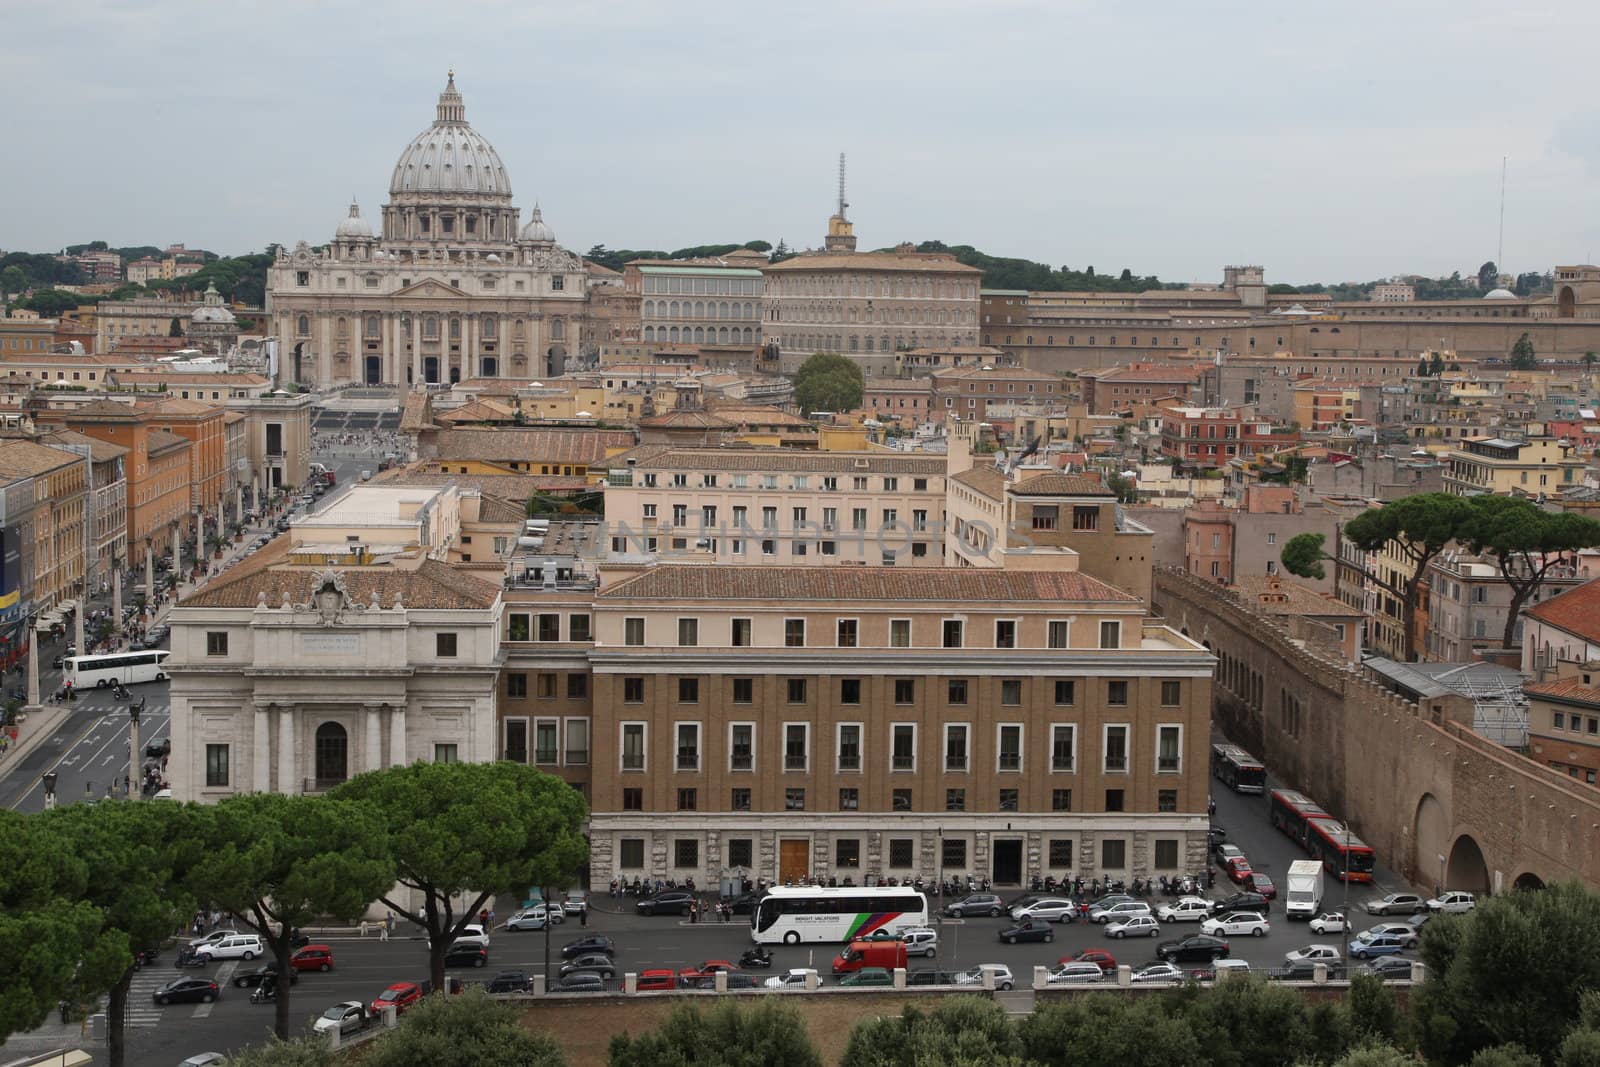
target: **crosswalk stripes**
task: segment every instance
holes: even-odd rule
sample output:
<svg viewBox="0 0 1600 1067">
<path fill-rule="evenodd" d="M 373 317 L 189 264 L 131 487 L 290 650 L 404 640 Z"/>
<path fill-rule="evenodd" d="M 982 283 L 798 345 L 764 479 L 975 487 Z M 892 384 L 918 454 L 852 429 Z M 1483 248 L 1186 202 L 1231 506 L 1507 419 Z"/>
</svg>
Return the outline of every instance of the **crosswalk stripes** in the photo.
<svg viewBox="0 0 1600 1067">
<path fill-rule="evenodd" d="M 161 1018 L 164 1009 L 152 1001 L 153 992 L 182 972 L 170 967 L 164 967 L 159 964 L 143 968 L 135 973 L 131 980 L 125 1017 L 125 1025 L 129 1028 L 145 1028 L 157 1026 Z"/>
<path fill-rule="evenodd" d="M 213 977 L 221 990 L 229 989 L 233 976 L 239 965 L 238 961 L 230 960 L 221 965 Z M 208 1017 L 216 1005 L 216 1001 L 210 1004 L 201 1004 L 197 1006 L 192 1014 L 193 1019 L 202 1019 Z"/>
</svg>

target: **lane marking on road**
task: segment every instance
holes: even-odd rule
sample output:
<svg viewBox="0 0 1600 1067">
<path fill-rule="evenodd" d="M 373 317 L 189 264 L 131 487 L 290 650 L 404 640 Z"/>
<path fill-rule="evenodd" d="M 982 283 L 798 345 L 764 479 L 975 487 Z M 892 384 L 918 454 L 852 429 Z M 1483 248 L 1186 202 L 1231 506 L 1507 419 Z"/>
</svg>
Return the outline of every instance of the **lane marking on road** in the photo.
<svg viewBox="0 0 1600 1067">
<path fill-rule="evenodd" d="M 229 987 L 233 976 L 238 966 L 238 961 L 228 961 L 219 967 L 213 978 L 220 990 Z M 208 1004 L 203 1003 L 197 1006 L 190 1017 L 194 1019 L 203 1019 L 209 1017 L 216 1005 L 220 1000 L 220 991 L 218 1000 Z"/>
<path fill-rule="evenodd" d="M 8 806 L 12 810 L 17 810 L 22 804 L 42 782 L 42 778 L 44 771 L 35 776 L 13 803 Z M 67 749 L 69 753 L 78 747 L 82 740 L 95 725 L 92 721 L 80 732 Z M 51 767 L 65 764 L 67 756 Z"/>
</svg>

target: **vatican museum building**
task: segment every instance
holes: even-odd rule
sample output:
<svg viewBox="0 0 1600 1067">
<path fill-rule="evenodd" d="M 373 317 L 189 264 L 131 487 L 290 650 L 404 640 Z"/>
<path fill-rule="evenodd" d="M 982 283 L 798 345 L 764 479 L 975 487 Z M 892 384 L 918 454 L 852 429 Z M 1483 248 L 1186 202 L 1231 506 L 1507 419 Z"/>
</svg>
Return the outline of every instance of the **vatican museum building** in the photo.
<svg viewBox="0 0 1600 1067">
<path fill-rule="evenodd" d="M 267 306 L 278 342 L 277 382 L 324 388 L 346 384 L 446 384 L 477 377 L 559 376 L 582 344 L 587 277 L 581 258 L 559 247 L 537 206 L 524 226 L 513 203 L 510 176 L 494 147 L 469 124 L 452 73 L 438 101 L 435 121 L 407 144 L 396 162 L 378 236 L 353 203 L 326 245 L 316 249 L 304 241 L 280 253 L 268 275 Z"/>
</svg>

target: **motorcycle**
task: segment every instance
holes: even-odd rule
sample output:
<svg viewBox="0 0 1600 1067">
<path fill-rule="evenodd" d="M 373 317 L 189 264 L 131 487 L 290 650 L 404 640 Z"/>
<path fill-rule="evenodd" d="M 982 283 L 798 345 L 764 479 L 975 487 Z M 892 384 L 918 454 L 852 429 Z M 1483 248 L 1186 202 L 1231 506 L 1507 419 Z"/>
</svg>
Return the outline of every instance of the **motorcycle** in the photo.
<svg viewBox="0 0 1600 1067">
<path fill-rule="evenodd" d="M 189 948 L 185 947 L 178 951 L 174 961 L 174 966 L 181 969 L 186 967 L 203 968 L 209 963 L 208 959 Z"/>
<path fill-rule="evenodd" d="M 754 948 L 745 951 L 739 961 L 741 967 L 748 969 L 769 969 L 772 965 L 772 957 L 771 952 L 763 948 Z"/>
<path fill-rule="evenodd" d="M 249 997 L 250 1003 L 257 1004 L 276 1001 L 276 981 L 270 978 L 264 978 L 251 992 Z"/>
</svg>

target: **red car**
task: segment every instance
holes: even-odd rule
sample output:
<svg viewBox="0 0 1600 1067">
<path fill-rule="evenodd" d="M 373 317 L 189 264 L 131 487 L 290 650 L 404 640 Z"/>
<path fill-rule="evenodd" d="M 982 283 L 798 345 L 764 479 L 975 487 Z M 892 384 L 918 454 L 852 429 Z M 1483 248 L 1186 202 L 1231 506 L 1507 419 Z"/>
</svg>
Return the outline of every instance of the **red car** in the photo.
<svg viewBox="0 0 1600 1067">
<path fill-rule="evenodd" d="M 1277 893 L 1274 883 L 1265 873 L 1251 871 L 1245 887 L 1259 894 L 1268 899 L 1276 899 Z"/>
<path fill-rule="evenodd" d="M 669 991 L 677 989 L 677 976 L 671 969 L 649 969 L 639 972 L 637 979 L 637 991 Z"/>
<path fill-rule="evenodd" d="M 1112 954 L 1104 950 L 1098 949 L 1085 949 L 1070 957 L 1061 957 L 1057 963 L 1080 962 L 1092 962 L 1098 964 L 1104 974 L 1114 974 L 1118 966 L 1117 962 Z"/>
<path fill-rule="evenodd" d="M 295 971 L 317 971 L 326 972 L 332 969 L 334 963 L 333 954 L 330 946 L 323 944 L 308 944 L 295 952 L 289 960 L 290 968 Z"/>
<path fill-rule="evenodd" d="M 679 976 L 685 986 L 693 987 L 700 980 L 714 981 L 715 974 L 719 972 L 737 972 L 740 968 L 727 960 L 713 959 L 704 961 L 699 966 L 686 968 L 679 971 Z"/>
<path fill-rule="evenodd" d="M 1226 863 L 1225 872 L 1232 881 L 1242 885 L 1248 882 L 1253 872 L 1248 860 L 1242 856 L 1230 858 Z"/>
<path fill-rule="evenodd" d="M 370 1005 L 370 1015 L 381 1016 L 383 1009 L 393 1004 L 397 1014 L 403 1013 L 405 1009 L 419 1000 L 423 995 L 421 988 L 415 982 L 400 982 L 389 985 Z"/>
</svg>

